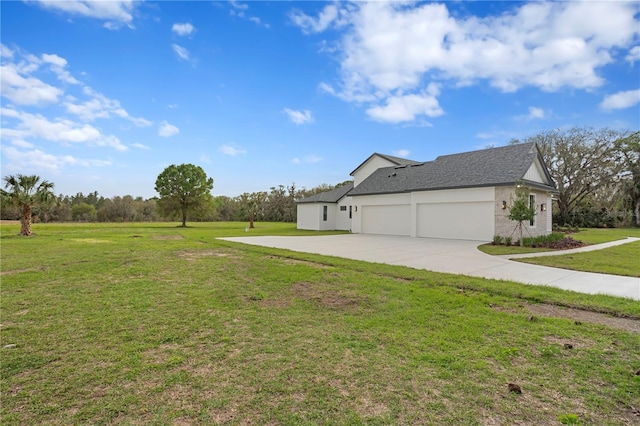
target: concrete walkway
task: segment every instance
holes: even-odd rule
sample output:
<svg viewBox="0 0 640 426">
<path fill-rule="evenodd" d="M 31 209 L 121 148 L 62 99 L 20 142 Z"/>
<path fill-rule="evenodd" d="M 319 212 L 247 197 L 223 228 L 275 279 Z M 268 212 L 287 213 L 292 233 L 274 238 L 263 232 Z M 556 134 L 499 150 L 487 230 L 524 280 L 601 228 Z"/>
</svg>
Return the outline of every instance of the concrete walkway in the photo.
<svg viewBox="0 0 640 426">
<path fill-rule="evenodd" d="M 341 257 L 350 259 L 404 266 L 420 269 L 494 279 L 508 280 L 527 284 L 546 285 L 589 294 L 607 294 L 640 300 L 640 278 L 627 277 L 567 270 L 515 262 L 502 257 L 488 255 L 479 251 L 477 247 L 481 242 L 475 241 L 453 240 L 358 234 L 344 234 L 342 235 L 298 237 L 266 236 L 221 238 L 224 240 L 309 253 Z"/>
</svg>

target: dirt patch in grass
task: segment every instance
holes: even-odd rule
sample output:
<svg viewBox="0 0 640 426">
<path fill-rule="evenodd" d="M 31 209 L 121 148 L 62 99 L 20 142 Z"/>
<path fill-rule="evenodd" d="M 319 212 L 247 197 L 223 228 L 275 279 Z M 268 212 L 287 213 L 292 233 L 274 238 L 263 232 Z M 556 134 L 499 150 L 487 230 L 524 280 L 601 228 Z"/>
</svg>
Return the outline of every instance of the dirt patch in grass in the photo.
<svg viewBox="0 0 640 426">
<path fill-rule="evenodd" d="M 12 270 L 4 271 L 0 271 L 0 275 L 12 275 L 21 273 L 32 272 L 37 272 L 44 271 L 48 268 L 41 267 L 39 268 L 29 268 Z"/>
<path fill-rule="evenodd" d="M 227 252 L 215 250 L 202 250 L 200 251 L 184 251 L 178 254 L 178 256 L 185 259 L 189 261 L 193 261 L 199 259 L 207 257 L 211 257 L 228 258 L 237 259 L 241 257 L 234 253 Z"/>
<path fill-rule="evenodd" d="M 356 309 L 365 303 L 365 300 L 353 294 L 348 294 L 338 287 L 328 284 L 324 284 L 304 282 L 295 283 L 293 287 L 295 296 L 301 299 L 312 301 L 326 308 L 343 310 L 346 309 Z"/>
<path fill-rule="evenodd" d="M 182 240 L 185 238 L 181 235 L 158 235 L 150 237 L 155 240 Z"/>
<path fill-rule="evenodd" d="M 532 314 L 548 317 L 557 317 L 571 319 L 579 323 L 584 322 L 603 325 L 630 332 L 640 334 L 640 320 L 624 318 L 613 317 L 605 314 L 576 309 L 562 307 L 546 304 L 533 304 L 525 306 Z"/>
<path fill-rule="evenodd" d="M 321 263 L 314 262 L 297 259 L 285 257 L 275 256 L 271 255 L 273 256 L 269 256 L 270 259 L 275 259 L 280 260 L 287 265 L 304 265 L 324 269 L 332 268 L 331 266 Z"/>
</svg>

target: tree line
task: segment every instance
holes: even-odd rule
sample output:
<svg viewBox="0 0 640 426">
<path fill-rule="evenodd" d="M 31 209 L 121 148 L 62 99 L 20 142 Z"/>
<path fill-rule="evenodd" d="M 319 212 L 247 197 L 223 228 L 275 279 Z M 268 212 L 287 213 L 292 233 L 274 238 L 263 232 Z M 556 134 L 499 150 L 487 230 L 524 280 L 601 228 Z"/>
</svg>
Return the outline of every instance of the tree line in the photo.
<svg viewBox="0 0 640 426">
<path fill-rule="evenodd" d="M 180 215 L 160 207 L 162 203 L 160 197 L 146 198 L 128 195 L 106 198 L 95 191 L 88 194 L 78 193 L 74 195 L 53 195 L 44 202 L 33 206 L 32 213 L 35 222 L 148 222 L 181 219 Z M 189 221 L 248 221 L 253 211 L 255 221 L 272 221 L 293 222 L 297 221 L 295 199 L 302 198 L 335 188 L 338 185 L 322 184 L 310 189 L 297 187 L 294 182 L 290 186 L 279 185 L 269 190 L 242 194 L 236 197 L 220 196 L 212 196 L 204 203 L 189 213 Z M 7 199 L 1 203 L 0 218 L 4 220 L 18 220 L 21 216 L 21 207 Z"/>
<path fill-rule="evenodd" d="M 182 225 L 186 226 L 187 212 L 191 221 L 270 221 L 296 222 L 297 214 L 295 200 L 336 188 L 349 182 L 345 181 L 336 185 L 323 184 L 310 189 L 279 185 L 269 190 L 242 194 L 236 197 L 212 196 L 213 179 L 206 176 L 202 168 L 191 164 L 171 165 L 157 177 L 155 189 L 161 196 L 148 199 L 128 195 L 105 198 L 94 192 L 87 195 L 80 193 L 73 196 L 53 194 L 53 182 L 41 181 L 39 176 L 5 176 L 5 187 L 0 194 L 0 219 L 20 219 L 22 224 L 21 234 L 29 235 L 32 216 L 42 222 L 121 222 L 182 220 Z M 553 224 L 564 226 L 589 227 L 640 226 L 640 131 L 582 128 L 548 130 L 522 140 L 512 140 L 511 143 L 534 142 L 539 146 L 544 161 L 559 189 L 554 203 Z"/>
<path fill-rule="evenodd" d="M 511 143 L 535 142 L 538 146 L 551 175 L 557 185 L 559 191 L 554 202 L 553 224 L 564 226 L 588 227 L 640 226 L 640 131 L 629 132 L 606 128 L 596 129 L 584 127 L 548 130 L 527 138 L 522 141 L 512 139 Z"/>
</svg>

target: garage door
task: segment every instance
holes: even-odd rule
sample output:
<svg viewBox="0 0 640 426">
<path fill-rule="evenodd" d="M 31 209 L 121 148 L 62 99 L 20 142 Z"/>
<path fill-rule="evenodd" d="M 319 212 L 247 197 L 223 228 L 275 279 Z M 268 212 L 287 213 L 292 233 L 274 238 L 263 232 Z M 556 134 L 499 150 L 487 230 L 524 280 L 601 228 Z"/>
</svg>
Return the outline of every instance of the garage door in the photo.
<svg viewBox="0 0 640 426">
<path fill-rule="evenodd" d="M 369 234 L 400 235 L 410 236 L 411 232 L 411 214 L 410 205 L 376 205 L 374 206 L 362 206 L 362 233 Z"/>
<path fill-rule="evenodd" d="M 491 241 L 494 235 L 494 207 L 493 202 L 462 202 L 458 203 L 433 203 L 417 204 L 417 236 L 421 237 Z"/>
</svg>

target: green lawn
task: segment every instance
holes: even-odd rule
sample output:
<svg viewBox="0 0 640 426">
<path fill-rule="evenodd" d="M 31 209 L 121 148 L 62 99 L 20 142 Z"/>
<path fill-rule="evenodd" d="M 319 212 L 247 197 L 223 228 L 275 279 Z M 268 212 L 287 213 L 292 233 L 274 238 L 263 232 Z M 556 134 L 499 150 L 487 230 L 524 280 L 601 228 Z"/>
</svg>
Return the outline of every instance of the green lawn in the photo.
<svg viewBox="0 0 640 426">
<path fill-rule="evenodd" d="M 534 300 L 640 318 L 640 303 L 614 297 L 585 295 L 549 288 L 450 275 L 251 246 L 216 240 L 218 236 L 271 234 L 302 235 L 292 224 L 256 224 L 256 229 L 245 232 L 245 223 L 194 224 L 188 228 L 157 224 L 35 225 L 36 238 L 17 238 L 18 226 L 1 224 L 1 415 L 3 425 L 50 424 L 307 424 L 433 424 L 470 425 L 493 424 L 557 424 L 575 414 L 582 424 L 625 425 L 638 420 L 631 408 L 640 406 L 640 342 L 638 335 L 598 325 L 554 318 L 532 318 L 523 305 Z M 510 394 L 506 387 L 511 382 L 521 385 L 522 395 Z"/>
<path fill-rule="evenodd" d="M 579 232 L 566 234 L 574 239 L 581 241 L 589 245 L 597 244 L 619 240 L 628 237 L 633 237 L 640 238 L 640 228 L 627 228 L 601 229 L 581 229 Z M 500 255 L 543 252 L 548 251 L 553 251 L 549 249 L 513 246 L 485 244 L 478 247 L 479 249 L 487 254 L 496 255 Z"/>
<path fill-rule="evenodd" d="M 522 262 L 574 270 L 619 275 L 636 277 L 640 277 L 640 241 L 634 242 L 601 250 L 589 252 L 543 257 L 515 259 Z"/>
<path fill-rule="evenodd" d="M 514 259 L 522 262 L 574 270 L 636 277 L 640 277 L 640 241 L 619 246 L 591 252 L 518 259 Z M 571 237 L 590 245 L 619 240 L 628 237 L 640 238 L 640 228 L 624 228 L 620 229 L 582 229 L 579 233 L 570 234 Z M 510 247 L 487 244 L 477 247 L 483 252 L 493 255 L 504 255 L 526 253 L 548 252 L 553 250 L 548 249 L 512 246 Z"/>
<path fill-rule="evenodd" d="M 640 228 L 612 228 L 614 229 L 606 228 L 591 228 L 587 229 L 581 229 L 578 233 L 570 234 L 574 239 L 582 241 L 587 244 L 598 244 L 623 239 L 627 237 L 633 237 L 640 238 Z"/>
</svg>

